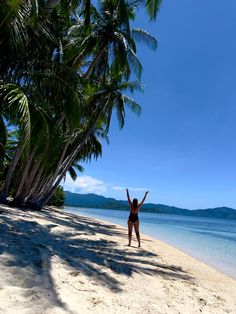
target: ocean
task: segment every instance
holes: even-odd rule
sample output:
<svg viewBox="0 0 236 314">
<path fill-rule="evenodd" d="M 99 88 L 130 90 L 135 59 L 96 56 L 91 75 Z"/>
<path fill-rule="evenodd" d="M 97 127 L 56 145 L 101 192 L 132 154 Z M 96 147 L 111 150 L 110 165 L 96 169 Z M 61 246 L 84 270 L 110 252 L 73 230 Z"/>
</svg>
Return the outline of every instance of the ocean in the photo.
<svg viewBox="0 0 236 314">
<path fill-rule="evenodd" d="M 236 220 L 216 219 L 212 218 L 194 217 L 175 215 L 171 215 L 143 212 L 139 212 L 140 222 L 140 228 L 141 238 L 143 233 L 152 237 L 160 240 L 173 246 L 211 266 L 223 273 L 236 279 Z M 101 209 L 71 207 L 65 206 L 64 211 L 72 213 L 79 214 L 104 220 L 127 227 L 128 211 Z"/>
</svg>

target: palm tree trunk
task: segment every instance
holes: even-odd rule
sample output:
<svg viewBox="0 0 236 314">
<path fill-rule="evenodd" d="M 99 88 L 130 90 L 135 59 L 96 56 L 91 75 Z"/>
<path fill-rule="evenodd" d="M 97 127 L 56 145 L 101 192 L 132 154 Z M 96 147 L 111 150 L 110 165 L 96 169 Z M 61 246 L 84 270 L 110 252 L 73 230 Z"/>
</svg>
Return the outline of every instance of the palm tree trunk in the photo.
<svg viewBox="0 0 236 314">
<path fill-rule="evenodd" d="M 21 154 L 23 150 L 23 144 L 22 146 L 19 142 L 14 155 L 14 156 L 8 170 L 6 177 L 6 179 L 1 189 L 0 194 L 0 202 L 5 203 L 7 202 L 7 197 L 9 192 L 9 188 L 11 183 L 12 177 L 12 175 L 21 156 Z"/>
<path fill-rule="evenodd" d="M 26 190 L 25 192 L 27 196 L 29 192 L 32 187 L 33 183 L 33 179 L 34 180 L 39 168 L 40 164 L 40 162 L 39 161 L 35 161 L 34 165 L 31 168 L 30 174 L 28 179 L 27 180 L 26 184 L 27 188 L 26 186 Z"/>
<path fill-rule="evenodd" d="M 41 167 L 37 174 L 36 180 L 35 181 L 31 188 L 30 192 L 27 196 L 27 199 L 30 199 L 35 193 L 39 186 L 39 184 L 42 179 L 43 171 L 44 171 L 43 167 Z"/>
<path fill-rule="evenodd" d="M 43 181 L 42 179 L 40 183 L 40 184 L 34 194 L 35 194 L 35 198 L 38 199 L 44 198 L 42 197 L 47 193 L 49 184 L 50 180 L 51 182 L 51 177 L 53 176 L 52 174 L 50 178 L 50 176 L 46 176 Z"/>
<path fill-rule="evenodd" d="M 46 187 L 45 185 L 45 190 L 50 189 L 51 185 L 52 186 L 60 172 L 60 169 L 63 163 L 68 147 L 71 141 L 71 139 L 73 135 L 72 133 L 69 139 L 66 143 L 63 149 L 59 162 L 57 163 L 57 167 L 53 175 L 54 176 L 51 176 L 50 180 L 48 180 Z"/>
<path fill-rule="evenodd" d="M 85 133 L 83 140 L 79 143 L 74 151 L 64 160 L 59 169 L 58 175 L 55 179 L 55 181 L 50 183 L 50 186 L 47 186 L 47 189 L 44 189 L 45 193 L 42 194 L 42 189 L 40 192 L 38 189 L 37 193 L 34 192 L 35 197 L 34 199 L 30 197 L 27 203 L 29 202 L 29 205 L 38 209 L 41 209 L 50 199 L 58 186 L 68 170 L 71 166 L 86 142 L 88 138 L 94 130 L 95 127 L 98 121 L 106 106 L 109 102 L 110 100 L 110 96 L 107 101 L 101 104 L 103 105 L 97 107 L 97 112 L 93 114 L 87 130 Z M 40 193 L 41 195 L 37 194 Z M 98 101 L 98 99 L 95 100 Z"/>
<path fill-rule="evenodd" d="M 88 79 L 90 76 L 95 66 L 98 62 L 102 56 L 102 54 L 103 54 L 106 47 L 106 44 L 104 45 L 103 46 L 99 52 L 93 60 L 90 65 L 87 71 L 84 76 L 85 79 Z"/>
<path fill-rule="evenodd" d="M 108 99 L 102 106 L 102 107 L 97 110 L 97 112 L 96 116 L 92 118 L 92 120 L 89 124 L 90 126 L 85 135 L 83 140 L 72 153 L 69 158 L 67 163 L 61 173 L 58 177 L 55 182 L 45 196 L 45 197 L 40 199 L 40 203 L 43 207 L 50 200 L 56 189 L 59 185 L 61 181 L 70 167 L 71 167 L 74 161 L 83 147 L 89 137 L 93 131 L 104 109 L 109 101 Z"/>
<path fill-rule="evenodd" d="M 42 166 L 42 162 L 44 159 L 47 151 L 46 148 L 39 158 L 39 160 L 36 160 L 35 165 L 33 165 L 29 178 L 27 182 L 28 187 L 26 190 L 26 198 L 28 199 L 36 190 L 41 179 L 44 169 Z M 41 169 L 40 167 L 41 165 Z"/>
<path fill-rule="evenodd" d="M 16 206 L 21 207 L 24 201 L 24 188 L 26 181 L 27 176 L 32 162 L 33 158 L 35 154 L 35 150 L 34 150 L 29 157 L 24 170 L 22 174 L 20 184 L 19 184 L 17 192 L 12 202 L 13 205 Z"/>
<path fill-rule="evenodd" d="M 41 179 L 39 180 L 35 189 L 27 198 L 26 205 L 30 208 L 35 210 L 39 210 L 44 206 L 41 206 L 41 199 L 44 197 L 42 196 L 45 191 L 46 194 L 45 187 L 46 186 L 48 181 L 48 177 L 42 176 L 41 175 Z M 40 181 L 40 184 L 39 182 Z"/>
</svg>

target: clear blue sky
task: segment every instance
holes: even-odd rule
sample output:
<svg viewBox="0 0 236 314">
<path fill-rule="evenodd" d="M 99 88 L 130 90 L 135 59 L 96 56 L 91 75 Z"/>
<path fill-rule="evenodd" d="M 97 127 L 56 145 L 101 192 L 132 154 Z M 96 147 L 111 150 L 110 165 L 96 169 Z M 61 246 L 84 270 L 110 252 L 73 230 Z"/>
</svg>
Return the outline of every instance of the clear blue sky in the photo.
<svg viewBox="0 0 236 314">
<path fill-rule="evenodd" d="M 160 203 L 192 209 L 222 206 L 236 207 L 236 0 L 202 0 L 163 0 L 163 5 L 156 22 L 150 24 L 145 14 L 139 18 L 138 24 L 157 38 L 159 45 L 156 53 L 139 45 L 139 55 L 144 68 L 142 80 L 145 86 L 145 93 L 133 96 L 142 107 L 142 113 L 139 118 L 128 110 L 124 129 L 120 131 L 114 116 L 109 136 L 110 144 L 104 145 L 102 158 L 85 166 L 85 171 L 74 185 L 68 180 L 64 188 L 83 193 L 93 192 L 120 199 L 125 199 L 124 187 L 130 187 L 132 196 L 141 198 L 145 189 L 150 191 L 148 202 Z"/>
</svg>

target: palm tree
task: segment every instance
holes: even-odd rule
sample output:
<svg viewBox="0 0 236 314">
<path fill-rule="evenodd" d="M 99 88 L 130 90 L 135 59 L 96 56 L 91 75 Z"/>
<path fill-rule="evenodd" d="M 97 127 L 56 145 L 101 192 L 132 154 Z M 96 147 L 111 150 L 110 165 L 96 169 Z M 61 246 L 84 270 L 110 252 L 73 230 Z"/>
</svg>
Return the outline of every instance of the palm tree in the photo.
<svg viewBox="0 0 236 314">
<path fill-rule="evenodd" d="M 125 107 L 130 106 L 133 111 L 140 112 L 140 106 L 131 98 L 122 93 L 127 90 L 133 92 L 140 87 L 142 67 L 136 55 L 136 40 L 142 41 L 154 49 L 157 45 L 156 40 L 143 30 L 130 28 L 130 19 L 135 19 L 135 13 L 138 6 L 145 5 L 151 19 L 155 19 L 161 1 L 129 1 L 107 0 L 101 1 L 95 6 L 88 0 L 73 2 L 28 0 L 23 2 L 8 1 L 0 9 L 0 59 L 0 125 L 2 125 L 0 136 L 1 143 L 0 150 L 1 163 L 7 155 L 6 134 L 6 126 L 9 122 L 17 131 L 15 154 L 12 156 L 1 175 L 3 184 L 0 194 L 2 200 L 6 200 L 10 187 L 13 192 L 15 204 L 20 205 L 26 201 L 34 206 L 44 206 L 68 171 L 75 178 L 75 168 L 80 169 L 80 161 L 100 156 L 102 147 L 99 141 L 100 136 L 107 138 L 112 112 L 116 109 L 121 128 L 124 124 Z M 132 74 L 136 74 L 137 82 L 131 83 Z"/>
<path fill-rule="evenodd" d="M 9 121 L 13 124 L 18 126 L 18 131 L 19 137 L 18 144 L 16 148 L 15 153 L 9 166 L 6 176 L 5 181 L 2 186 L 0 192 L 0 201 L 5 202 L 7 197 L 13 173 L 23 151 L 27 146 L 29 142 L 31 121 L 30 120 L 29 107 L 28 100 L 26 96 L 20 89 L 16 84 L 10 84 L 0 83 L 0 96 L 1 94 L 0 102 L 1 106 L 0 109 L 1 121 L 4 126 L 4 120 Z M 4 133 L 6 133 L 6 128 L 3 127 Z"/>
<path fill-rule="evenodd" d="M 35 0 L 21 3 L 15 2 L 3 3 L 0 12 L 0 16 L 3 16 L 0 26 L 1 31 L 0 40 L 1 51 L 0 56 L 2 68 L 0 68 L 0 74 L 3 80 L 0 80 L 0 114 L 8 121 L 21 130 L 22 134 L 10 166 L 4 183 L 1 190 L 1 200 L 5 201 L 10 186 L 13 173 L 20 159 L 22 163 L 26 162 L 26 166 L 30 166 L 27 157 L 30 153 L 26 154 L 25 158 L 21 158 L 26 145 L 28 150 L 34 146 L 29 140 L 32 136 L 31 131 L 31 117 L 30 112 L 34 111 L 38 113 L 41 105 L 36 100 L 36 94 L 39 95 L 42 90 L 38 74 L 48 67 L 48 61 L 54 52 L 55 40 L 55 34 L 59 34 L 60 30 L 56 29 L 53 36 L 50 32 L 50 28 L 53 22 L 48 22 L 45 17 L 45 10 L 52 11 L 55 23 L 55 17 L 60 15 L 56 13 L 56 6 L 51 6 L 49 2 L 46 8 L 42 2 L 39 11 L 44 14 L 40 14 L 39 24 L 32 23 L 38 17 L 37 12 L 33 12 L 35 7 L 37 7 L 37 3 Z M 26 170 L 23 170 L 23 177 L 20 181 L 20 188 L 17 189 L 19 193 L 26 178 Z M 45 47 L 37 44 L 39 37 L 42 40 L 39 44 L 45 43 Z M 15 83 L 6 83 L 3 81 L 10 81 Z M 43 97 L 43 92 L 37 100 Z M 55 91 L 54 96 L 58 89 L 54 88 Z M 0 122 L 4 123 L 3 118 Z M 7 47 L 7 51 L 3 48 Z"/>
<path fill-rule="evenodd" d="M 93 96 L 93 104 L 89 103 L 88 107 L 92 108 L 96 107 L 96 111 L 92 113 L 92 119 L 88 122 L 88 126 L 83 133 L 82 140 L 81 139 L 81 127 L 79 134 L 74 141 L 74 148 L 71 154 L 67 156 L 63 161 L 63 159 L 69 146 L 69 141 L 65 144 L 64 149 L 59 162 L 58 161 L 56 172 L 55 170 L 54 174 L 44 187 L 47 187 L 43 190 L 47 190 L 49 191 L 44 198 L 43 202 L 49 198 L 52 193 L 58 185 L 68 169 L 70 169 L 71 165 L 72 164 L 83 147 L 96 126 L 96 124 L 100 117 L 104 112 L 106 105 L 107 100 L 103 99 L 101 102 L 101 97 L 104 93 L 99 92 Z M 156 41 L 149 34 L 145 33 L 141 30 L 135 30 L 131 32 L 137 37 L 135 38 L 141 37 L 142 33 L 144 34 L 143 39 L 149 41 L 154 48 L 156 47 Z M 120 112 L 119 116 L 122 117 L 122 101 L 125 101 L 135 107 L 135 103 L 130 98 L 126 97 L 122 98 L 120 94 L 116 94 L 120 96 L 116 102 L 117 108 L 120 108 Z M 111 28 L 109 31 L 101 32 L 105 38 L 99 38 L 99 36 L 95 36 L 102 42 L 103 39 L 106 45 L 110 46 L 109 40 L 107 40 L 107 36 L 110 31 L 111 34 Z M 73 40 L 76 33 L 78 38 L 80 39 L 78 32 L 81 28 L 79 24 L 79 28 L 76 27 L 73 29 Z M 118 56 L 110 66 L 113 70 L 112 71 L 114 74 L 118 69 L 114 65 L 117 60 Z M 109 19 L 104 25 L 104 19 L 99 19 L 103 22 L 101 26 L 107 27 L 108 24 L 110 28 Z M 108 15 L 110 19 L 110 15 L 105 12 L 107 8 L 105 5 L 103 5 L 104 15 Z M 126 56 L 126 66 L 130 74 L 129 63 Z M 128 51 L 124 45 L 124 53 L 121 48 L 121 54 L 123 53 L 123 55 Z M 134 45 L 134 41 L 130 38 L 131 34 L 129 31 L 129 41 Z M 112 103 L 114 96 L 113 94 L 109 99 L 109 103 Z M 107 71 L 109 68 L 109 63 L 104 67 Z M 109 8 L 113 10 L 114 8 L 107 2 Z M 108 112 L 108 117 L 112 111 L 109 107 Z M 82 58 L 86 56 L 86 53 L 79 56 Z M 115 25 L 116 33 L 118 29 L 117 23 Z M 98 78 L 98 74 L 97 72 L 96 81 L 96 85 Z M 97 56 L 95 55 L 94 59 L 97 60 Z M 100 21 L 96 17 L 96 22 Z M 75 67 L 75 62 L 71 64 Z M 71 45 L 69 45 L 70 51 L 71 49 Z M 77 63 L 78 61 L 78 57 L 76 57 Z M 98 103 L 102 103 L 100 107 Z M 106 127 L 107 131 L 110 127 Z M 71 63 L 71 58 L 68 62 Z M 122 75 L 117 74 L 117 77 Z M 81 46 L 82 50 L 83 52 L 83 46 Z M 90 71 L 88 68 L 87 73 Z M 80 66 L 81 62 L 80 60 L 79 64 Z M 110 122 L 110 119 L 106 120 Z M 98 24 L 96 23 L 96 28 Z M 72 39 L 72 44 L 74 42 Z M 124 89 L 125 84 L 123 84 Z M 134 88 L 134 85 L 131 86 Z M 119 39 L 119 35 L 117 38 Z M 119 55 L 117 52 L 117 56 Z M 94 62 L 91 63 L 95 64 Z M 90 114 L 91 117 L 91 111 Z"/>
<path fill-rule="evenodd" d="M 73 148 L 70 153 L 63 162 L 60 168 L 60 173 L 54 179 L 53 185 L 49 188 L 47 193 L 42 200 L 40 198 L 40 206 L 42 206 L 48 201 L 68 170 L 69 170 L 74 161 L 82 151 L 88 140 L 97 130 L 97 127 L 101 122 L 104 126 L 104 132 L 107 134 L 109 130 L 110 122 L 113 109 L 117 110 L 117 114 L 120 124 L 122 128 L 124 124 L 125 110 L 125 106 L 129 106 L 132 110 L 138 114 L 140 114 L 141 108 L 133 99 L 125 95 L 123 95 L 123 91 L 129 89 L 130 93 L 137 89 L 142 89 L 141 88 L 139 83 L 130 83 L 123 80 L 121 75 L 116 74 L 115 78 L 112 77 L 106 78 L 106 84 L 103 83 L 102 90 L 99 90 L 97 97 L 93 96 L 91 100 L 95 106 L 93 114 L 91 119 L 89 119 L 87 124 L 84 129 L 83 133 L 78 135 L 75 139 L 73 144 Z M 97 101 L 94 103 L 94 99 Z"/>
</svg>

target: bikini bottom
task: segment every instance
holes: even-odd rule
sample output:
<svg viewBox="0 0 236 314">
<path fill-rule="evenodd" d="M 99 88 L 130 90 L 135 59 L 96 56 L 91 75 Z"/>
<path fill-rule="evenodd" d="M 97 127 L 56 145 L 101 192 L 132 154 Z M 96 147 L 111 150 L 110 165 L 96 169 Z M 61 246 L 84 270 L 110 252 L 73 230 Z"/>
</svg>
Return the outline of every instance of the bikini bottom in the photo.
<svg viewBox="0 0 236 314">
<path fill-rule="evenodd" d="M 129 221 L 132 221 L 130 222 L 135 223 L 139 218 L 138 219 L 138 214 L 130 214 L 129 217 Z"/>
</svg>

